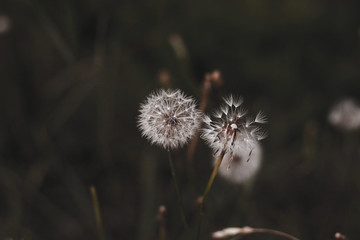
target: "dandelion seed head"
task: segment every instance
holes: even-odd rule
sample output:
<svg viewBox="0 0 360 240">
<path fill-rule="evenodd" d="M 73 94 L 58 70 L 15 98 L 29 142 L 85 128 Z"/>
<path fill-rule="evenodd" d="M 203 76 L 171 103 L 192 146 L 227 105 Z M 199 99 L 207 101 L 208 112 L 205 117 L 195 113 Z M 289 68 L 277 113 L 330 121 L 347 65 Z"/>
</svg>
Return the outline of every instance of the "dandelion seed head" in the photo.
<svg viewBox="0 0 360 240">
<path fill-rule="evenodd" d="M 235 97 L 231 95 L 225 99 L 224 97 L 225 104 L 220 107 L 221 108 L 213 113 L 214 119 L 212 119 L 208 116 L 205 117 L 204 126 L 202 130 L 202 137 L 210 146 L 213 150 L 215 154 L 219 154 L 224 151 L 226 157 L 226 154 L 230 154 L 231 156 L 240 155 L 239 151 L 243 151 L 245 154 L 248 153 L 258 145 L 258 142 L 266 137 L 266 133 L 262 130 L 261 125 L 266 122 L 266 118 L 263 112 L 258 113 L 255 119 L 246 117 L 246 110 L 242 107 L 243 99 L 239 97 Z"/>
<path fill-rule="evenodd" d="M 201 119 L 201 114 L 199 110 L 197 110 L 195 102 L 192 98 L 187 96 L 179 90 L 166 90 L 162 89 L 152 93 L 140 107 L 140 114 L 138 118 L 138 126 L 141 131 L 143 136 L 147 138 L 152 143 L 160 146 L 166 149 L 174 149 L 183 146 L 194 134 L 197 128 L 199 127 Z"/>
</svg>

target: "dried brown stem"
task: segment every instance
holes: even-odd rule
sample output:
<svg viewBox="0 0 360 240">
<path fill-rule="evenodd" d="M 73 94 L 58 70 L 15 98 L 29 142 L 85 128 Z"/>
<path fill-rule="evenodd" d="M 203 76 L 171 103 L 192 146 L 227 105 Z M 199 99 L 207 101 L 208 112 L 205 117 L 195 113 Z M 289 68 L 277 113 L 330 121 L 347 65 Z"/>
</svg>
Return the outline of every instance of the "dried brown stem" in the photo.
<svg viewBox="0 0 360 240">
<path fill-rule="evenodd" d="M 221 85 L 222 82 L 221 75 L 220 71 L 216 70 L 211 73 L 206 73 L 202 84 L 202 94 L 199 106 L 199 109 L 203 114 L 205 110 L 207 105 L 209 95 L 213 86 L 216 86 Z M 188 168 L 191 169 L 193 158 L 198 141 L 200 135 L 198 130 L 195 134 L 195 135 L 189 145 L 187 153 L 187 160 Z"/>
<path fill-rule="evenodd" d="M 162 206 L 159 206 L 157 215 L 157 219 L 159 223 L 159 239 L 162 240 L 166 240 L 166 236 L 165 221 L 166 207 L 164 205 L 160 205 Z"/>
</svg>

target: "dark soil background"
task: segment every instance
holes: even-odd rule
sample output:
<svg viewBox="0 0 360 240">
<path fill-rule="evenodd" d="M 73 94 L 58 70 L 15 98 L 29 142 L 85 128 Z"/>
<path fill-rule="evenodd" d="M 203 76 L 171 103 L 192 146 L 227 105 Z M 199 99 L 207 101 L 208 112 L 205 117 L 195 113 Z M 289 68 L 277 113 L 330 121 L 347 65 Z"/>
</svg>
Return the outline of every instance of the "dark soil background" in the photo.
<svg viewBox="0 0 360 240">
<path fill-rule="evenodd" d="M 211 89 L 206 109 L 209 113 L 222 102 L 222 97 L 230 93 L 243 96 L 250 114 L 262 110 L 268 115 L 269 122 L 265 127 L 270 135 L 262 143 L 264 151 L 262 168 L 253 182 L 243 185 L 230 184 L 218 177 L 208 198 L 202 239 L 209 239 L 208 233 L 230 226 L 249 226 L 275 229 L 290 233 L 302 239 L 331 240 L 339 230 L 351 240 L 359 239 L 360 220 L 360 132 L 344 132 L 330 125 L 327 119 L 332 105 L 345 97 L 360 98 L 360 70 L 359 66 L 360 40 L 360 1 L 282 0 L 175 1 L 155 0 L 151 1 L 71 0 L 56 1 L 36 0 L 0 0 L 0 239 L 98 240 L 92 201 L 89 188 L 93 184 L 97 190 L 107 240 L 127 239 L 150 240 L 158 238 L 157 208 L 163 204 L 167 207 L 166 224 L 169 239 L 190 239 L 184 232 L 176 203 L 176 196 L 167 160 L 167 153 L 143 139 L 137 128 L 138 106 L 152 90 L 166 86 L 180 89 L 200 100 L 204 75 L 217 69 L 222 73 L 222 84 Z M 196 198 L 201 195 L 211 172 L 212 152 L 200 139 L 191 166 L 186 165 L 186 147 L 173 153 L 191 226 L 195 229 L 198 213 Z M 245 237 L 244 239 L 278 239 L 262 235 Z"/>
</svg>

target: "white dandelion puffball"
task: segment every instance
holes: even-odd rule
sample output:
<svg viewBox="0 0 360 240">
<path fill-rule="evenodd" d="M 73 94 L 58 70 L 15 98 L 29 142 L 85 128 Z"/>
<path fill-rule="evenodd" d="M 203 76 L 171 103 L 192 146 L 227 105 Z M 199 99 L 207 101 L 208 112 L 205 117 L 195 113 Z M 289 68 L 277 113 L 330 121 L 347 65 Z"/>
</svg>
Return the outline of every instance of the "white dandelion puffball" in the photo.
<svg viewBox="0 0 360 240">
<path fill-rule="evenodd" d="M 360 128 L 360 108 L 354 100 L 350 99 L 344 99 L 335 105 L 331 110 L 328 117 L 330 123 L 335 126 L 343 129 L 348 131 L 355 130 Z"/>
<path fill-rule="evenodd" d="M 223 161 L 229 164 L 221 164 L 218 171 L 219 176 L 223 177 L 226 180 L 233 183 L 238 184 L 244 183 L 254 178 L 261 166 L 262 160 L 262 149 L 259 144 L 255 144 L 251 154 L 250 159 L 248 153 L 244 151 L 234 151 L 231 157 L 231 153 L 227 152 L 223 157 Z M 215 156 L 214 161 L 214 166 L 217 160 Z"/>
<path fill-rule="evenodd" d="M 231 96 L 224 98 L 225 104 L 213 114 L 213 120 L 208 116 L 203 117 L 205 125 L 202 131 L 202 137 L 210 146 L 213 150 L 216 157 L 222 153 L 227 154 L 230 164 L 236 154 L 238 156 L 248 155 L 248 157 L 245 161 L 249 160 L 254 149 L 257 146 L 258 142 L 266 137 L 265 132 L 261 129 L 260 125 L 266 122 L 266 116 L 261 112 L 258 113 L 255 118 L 246 117 L 246 110 L 241 106 L 243 102 L 242 98 L 238 97 Z"/>
<path fill-rule="evenodd" d="M 195 133 L 201 122 L 201 113 L 196 107 L 194 99 L 187 96 L 179 90 L 167 90 L 161 89 L 150 94 L 144 103 L 140 107 L 140 114 L 138 120 L 138 125 L 143 135 L 152 143 L 160 146 L 166 149 L 174 149 L 183 146 Z"/>
</svg>

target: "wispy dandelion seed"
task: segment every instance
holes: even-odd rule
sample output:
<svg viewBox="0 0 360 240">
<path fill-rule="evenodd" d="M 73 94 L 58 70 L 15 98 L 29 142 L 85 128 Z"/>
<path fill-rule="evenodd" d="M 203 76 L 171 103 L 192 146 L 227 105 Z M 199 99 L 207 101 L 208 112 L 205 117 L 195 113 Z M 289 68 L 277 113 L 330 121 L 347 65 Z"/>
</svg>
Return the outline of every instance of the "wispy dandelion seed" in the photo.
<svg viewBox="0 0 360 240">
<path fill-rule="evenodd" d="M 192 98 L 187 96 L 179 90 L 166 90 L 162 89 L 152 93 L 140 107 L 140 114 L 138 120 L 138 125 L 143 135 L 152 143 L 160 146 L 166 149 L 174 149 L 183 146 L 193 136 L 201 121 L 201 114 L 199 110 L 197 110 L 195 102 Z"/>
<path fill-rule="evenodd" d="M 243 99 L 240 97 L 235 97 L 231 95 L 223 100 L 226 102 L 213 114 L 214 118 L 212 119 L 208 116 L 204 117 L 205 126 L 202 130 L 202 137 L 210 146 L 213 150 L 216 157 L 223 153 L 224 155 L 224 159 L 228 159 L 228 167 L 235 158 L 244 160 L 241 161 L 248 161 L 251 159 L 253 151 L 258 146 L 258 142 L 266 137 L 266 133 L 262 130 L 260 125 L 267 122 L 266 115 L 262 112 L 259 112 L 255 118 L 246 117 L 246 110 L 242 107 Z M 247 159 L 243 159 L 246 155 Z"/>
</svg>

